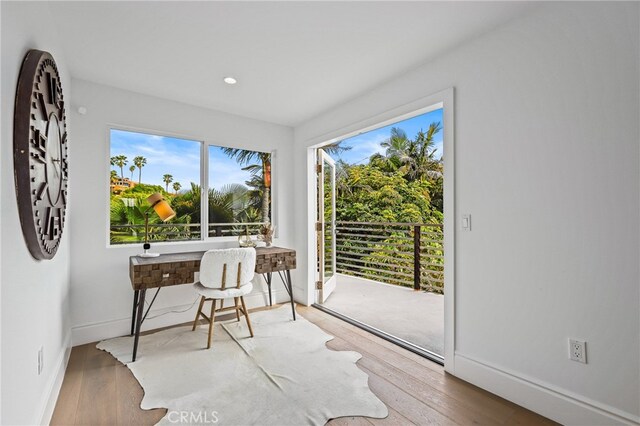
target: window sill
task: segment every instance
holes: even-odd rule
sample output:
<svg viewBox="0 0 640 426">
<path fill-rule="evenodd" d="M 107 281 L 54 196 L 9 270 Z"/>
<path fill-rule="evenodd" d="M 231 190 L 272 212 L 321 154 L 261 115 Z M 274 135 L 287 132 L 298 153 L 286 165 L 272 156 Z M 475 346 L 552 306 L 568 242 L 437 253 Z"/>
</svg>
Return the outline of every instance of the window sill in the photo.
<svg viewBox="0 0 640 426">
<path fill-rule="evenodd" d="M 238 242 L 238 237 L 212 237 L 202 240 L 178 241 L 169 241 L 157 242 L 151 241 L 150 243 L 152 247 L 162 247 L 183 246 L 202 245 L 202 244 Z M 144 243 L 139 241 L 138 243 L 118 244 L 107 244 L 107 249 L 141 248 Z"/>
</svg>

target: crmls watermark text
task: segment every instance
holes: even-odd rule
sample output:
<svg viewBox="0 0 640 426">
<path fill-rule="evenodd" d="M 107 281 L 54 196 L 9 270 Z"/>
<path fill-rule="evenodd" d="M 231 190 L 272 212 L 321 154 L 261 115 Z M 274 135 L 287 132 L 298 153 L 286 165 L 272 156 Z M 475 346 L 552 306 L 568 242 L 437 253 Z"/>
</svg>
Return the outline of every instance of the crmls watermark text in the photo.
<svg viewBox="0 0 640 426">
<path fill-rule="evenodd" d="M 209 412 L 205 411 L 195 412 L 187 411 L 169 411 L 167 417 L 170 423 L 195 424 L 214 424 L 218 422 L 218 411 L 212 411 Z"/>
</svg>

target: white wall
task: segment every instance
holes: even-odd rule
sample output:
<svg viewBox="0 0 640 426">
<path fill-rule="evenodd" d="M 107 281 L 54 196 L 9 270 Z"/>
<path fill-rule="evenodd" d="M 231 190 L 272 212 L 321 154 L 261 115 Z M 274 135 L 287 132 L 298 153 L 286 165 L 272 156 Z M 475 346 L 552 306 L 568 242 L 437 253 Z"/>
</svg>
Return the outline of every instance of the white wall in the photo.
<svg viewBox="0 0 640 426">
<path fill-rule="evenodd" d="M 74 185 L 74 198 L 83 204 L 70 215 L 73 345 L 80 344 L 129 333 L 133 293 L 128 274 L 128 258 L 141 252 L 141 245 L 108 247 L 107 234 L 108 219 L 109 127 L 113 125 L 184 137 L 220 145 L 267 151 L 276 150 L 273 166 L 273 181 L 274 223 L 278 228 L 277 244 L 288 245 L 293 204 L 291 194 L 292 160 L 291 149 L 294 131 L 290 128 L 148 96 L 73 79 L 72 117 L 74 121 L 74 159 L 70 166 L 70 178 Z M 149 317 L 170 310 L 186 310 L 197 297 L 190 285 L 162 289 Z M 194 251 L 236 244 L 238 242 L 218 243 L 189 242 L 154 244 L 153 250 L 159 252 Z M 192 320 L 197 306 L 187 312 L 169 314 L 144 322 L 146 329 Z M 264 305 L 265 299 L 264 287 L 258 284 L 247 300 L 248 305 Z M 275 280 L 274 290 L 280 301 L 287 295 L 279 281 Z M 79 106 L 87 108 L 86 116 L 76 113 Z"/>
<path fill-rule="evenodd" d="M 639 196 L 639 3 L 568 3 L 543 5 L 531 15 L 512 22 L 308 122 L 295 129 L 296 210 L 307 211 L 306 154 L 308 146 L 352 131 L 399 113 L 418 98 L 455 86 L 456 215 L 473 214 L 473 231 L 456 233 L 456 281 L 455 374 L 564 423 L 577 424 L 640 420 Z M 589 364 L 583 365 L 568 360 L 568 337 L 587 340 Z M 296 247 L 307 248 L 306 216 L 296 216 Z"/>
<path fill-rule="evenodd" d="M 1 298 L 2 396 L 2 424 L 33 424 L 48 420 L 53 408 L 48 402 L 55 402 L 68 352 L 70 339 L 69 302 L 70 254 L 69 222 L 66 223 L 61 244 L 54 260 L 36 261 L 29 254 L 21 232 L 14 187 L 13 170 L 13 110 L 18 74 L 26 52 L 32 48 L 49 51 L 56 61 L 62 77 L 63 92 L 67 102 L 71 95 L 70 76 L 45 5 L 32 3 L 24 4 L 2 2 L 1 46 L 2 60 L 1 69 L 2 145 L 0 149 L 1 167 L 1 252 Z M 41 375 L 37 375 L 37 354 L 40 346 L 44 347 L 44 369 Z M 73 149 L 78 142 L 69 124 L 69 157 L 73 160 Z M 70 182 L 70 206 L 68 211 L 72 211 L 75 197 Z"/>
</svg>

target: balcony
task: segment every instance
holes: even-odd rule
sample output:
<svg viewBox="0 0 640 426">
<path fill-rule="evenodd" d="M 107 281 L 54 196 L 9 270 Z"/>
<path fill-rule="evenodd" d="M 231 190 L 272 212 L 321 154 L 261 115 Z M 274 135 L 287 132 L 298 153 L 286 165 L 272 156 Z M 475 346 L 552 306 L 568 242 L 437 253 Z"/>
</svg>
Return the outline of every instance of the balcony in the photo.
<svg viewBox="0 0 640 426">
<path fill-rule="evenodd" d="M 338 221 L 336 225 L 336 287 L 323 306 L 423 349 L 442 356 L 444 344 L 444 256 L 442 224 L 395 223 L 377 222 L 352 222 Z"/>
<path fill-rule="evenodd" d="M 443 224 L 396 223 L 390 222 L 366 222 L 336 221 L 336 270 L 340 273 L 384 282 L 426 291 L 443 294 L 444 290 L 444 263 Z"/>
</svg>

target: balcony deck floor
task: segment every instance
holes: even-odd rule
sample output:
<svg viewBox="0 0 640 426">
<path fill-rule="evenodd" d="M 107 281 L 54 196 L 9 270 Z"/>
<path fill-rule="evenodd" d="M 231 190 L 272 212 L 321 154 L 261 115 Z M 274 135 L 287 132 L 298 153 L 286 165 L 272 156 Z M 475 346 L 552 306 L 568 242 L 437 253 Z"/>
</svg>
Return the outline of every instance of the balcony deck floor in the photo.
<svg viewBox="0 0 640 426">
<path fill-rule="evenodd" d="M 444 345 L 444 296 L 399 286 L 386 284 L 374 281 L 341 274 L 336 275 L 336 288 L 323 305 L 328 308 L 428 350 L 442 356 Z"/>
</svg>

